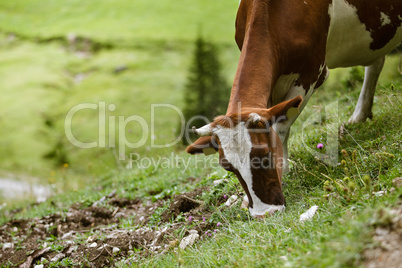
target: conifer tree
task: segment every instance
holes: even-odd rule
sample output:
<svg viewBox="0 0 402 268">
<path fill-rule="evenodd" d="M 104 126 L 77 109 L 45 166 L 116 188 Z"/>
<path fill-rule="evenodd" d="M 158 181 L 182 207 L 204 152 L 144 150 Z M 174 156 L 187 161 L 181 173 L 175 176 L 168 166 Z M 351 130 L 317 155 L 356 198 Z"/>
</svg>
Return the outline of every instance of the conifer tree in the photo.
<svg viewBox="0 0 402 268">
<path fill-rule="evenodd" d="M 218 51 L 216 47 L 213 43 L 205 41 L 203 37 L 199 36 L 196 40 L 192 65 L 190 66 L 189 73 L 185 87 L 184 94 L 184 105 L 183 113 L 187 122 L 189 120 L 193 117 L 199 115 L 206 117 L 211 121 L 216 116 L 225 113 L 229 97 L 230 87 L 223 76 L 221 69 L 221 64 L 218 58 Z M 196 127 L 200 127 L 205 124 L 205 120 L 195 120 L 190 123 Z M 185 134 L 182 142 L 186 143 L 185 138 Z"/>
</svg>

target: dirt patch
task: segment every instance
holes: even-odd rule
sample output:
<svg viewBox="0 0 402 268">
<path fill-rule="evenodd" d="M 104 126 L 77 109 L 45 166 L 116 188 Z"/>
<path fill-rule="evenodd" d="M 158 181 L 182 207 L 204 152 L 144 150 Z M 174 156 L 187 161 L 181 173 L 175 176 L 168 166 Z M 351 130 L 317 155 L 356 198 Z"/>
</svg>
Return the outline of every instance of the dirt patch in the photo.
<svg viewBox="0 0 402 268">
<path fill-rule="evenodd" d="M 208 188 L 203 187 L 205 188 L 198 188 L 191 192 L 186 193 L 178 195 L 175 195 L 169 207 L 169 209 L 165 210 L 162 215 L 162 219 L 164 222 L 168 222 L 169 220 L 174 219 L 179 215 L 182 213 L 186 213 L 194 210 L 204 204 L 203 203 L 202 201 L 196 200 L 197 196 L 201 195 L 203 191 L 206 191 L 210 189 Z"/>
<path fill-rule="evenodd" d="M 384 209 L 380 211 L 376 217 L 376 221 L 374 225 L 376 226 L 375 233 L 373 240 L 377 243 L 373 249 L 369 249 L 364 252 L 365 266 L 369 268 L 397 267 L 401 267 L 402 261 L 402 204 L 398 208 L 390 210 L 389 211 Z"/>
<path fill-rule="evenodd" d="M 201 188 L 190 192 L 174 196 L 168 208 L 164 199 L 155 202 L 117 197 L 115 193 L 103 197 L 87 208 L 81 203 L 73 204 L 68 211 L 50 215 L 40 218 L 11 220 L 0 227 L 0 266 L 10 266 L 31 267 L 40 262 L 46 267 L 50 264 L 71 267 L 112 267 L 116 261 L 124 261 L 128 264 L 135 262 L 140 258 L 153 254 L 161 254 L 177 246 L 178 242 L 178 232 L 182 236 L 188 234 L 190 229 L 195 230 L 202 236 L 208 237 L 206 231 L 212 230 L 214 224 L 206 220 L 211 214 L 199 197 L 206 188 Z M 153 220 L 157 211 L 166 208 L 160 215 L 160 222 L 152 225 L 147 224 Z M 172 221 L 180 215 L 180 220 Z M 177 232 L 181 227 L 182 231 Z"/>
</svg>

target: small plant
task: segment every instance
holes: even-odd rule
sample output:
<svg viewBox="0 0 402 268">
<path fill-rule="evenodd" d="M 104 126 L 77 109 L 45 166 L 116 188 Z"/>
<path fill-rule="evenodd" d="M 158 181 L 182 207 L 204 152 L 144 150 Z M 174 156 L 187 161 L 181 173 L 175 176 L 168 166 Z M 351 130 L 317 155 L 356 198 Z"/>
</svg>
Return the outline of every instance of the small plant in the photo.
<svg viewBox="0 0 402 268">
<path fill-rule="evenodd" d="M 50 246 L 52 250 L 52 251 L 61 252 L 64 248 L 64 246 L 62 245 L 57 244 L 54 244 L 50 245 Z"/>
<path fill-rule="evenodd" d="M 67 257 L 68 258 L 63 258 L 63 259 L 57 262 L 47 264 L 50 265 L 47 267 L 72 267 L 76 265 L 77 265 L 74 261 Z"/>
<path fill-rule="evenodd" d="M 168 201 L 164 201 L 164 202 L 163 206 L 158 207 L 151 216 L 148 223 L 151 226 L 156 226 L 160 224 L 162 220 L 161 217 L 163 213 L 168 208 L 170 204 L 170 200 Z"/>
</svg>

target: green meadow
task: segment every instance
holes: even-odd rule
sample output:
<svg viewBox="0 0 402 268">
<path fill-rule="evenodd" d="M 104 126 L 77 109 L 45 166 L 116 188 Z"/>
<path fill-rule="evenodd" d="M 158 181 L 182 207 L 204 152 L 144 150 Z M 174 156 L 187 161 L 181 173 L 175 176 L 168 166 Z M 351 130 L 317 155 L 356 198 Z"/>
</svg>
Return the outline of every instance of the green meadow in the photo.
<svg viewBox="0 0 402 268">
<path fill-rule="evenodd" d="M 153 6 L 147 1 L 137 1 L 135 5 L 128 1 L 70 1 L 62 2 L 15 1 L 0 3 L 1 37 L 0 57 L 1 87 L 1 143 L 3 149 L 0 153 L 1 169 L 16 172 L 26 172 L 43 178 L 66 162 L 73 172 L 97 175 L 128 163 L 120 163 L 119 146 L 116 141 L 124 133 L 127 142 L 136 143 L 145 139 L 146 143 L 134 152 L 143 155 L 165 154 L 173 148 L 150 150 L 151 139 L 160 147 L 175 141 L 180 114 L 171 108 L 163 106 L 152 109 L 152 104 L 168 104 L 182 109 L 182 93 L 193 50 L 193 42 L 200 31 L 207 38 L 217 43 L 221 51 L 221 61 L 225 63 L 225 73 L 231 81 L 234 72 L 237 58 L 239 54 L 233 41 L 236 6 L 232 1 L 198 1 L 189 5 L 184 2 L 162 1 Z M 77 105 L 87 103 L 96 104 L 98 109 L 83 109 L 76 113 L 72 121 L 72 135 L 81 142 L 97 142 L 114 145 L 103 148 L 79 149 L 67 141 L 64 129 L 65 119 L 69 110 Z M 146 127 L 135 120 L 127 125 L 119 124 L 119 116 L 126 118 L 133 115 L 142 117 L 147 123 Z M 133 151 L 121 150 L 127 158 Z M 151 112 L 156 118 L 151 126 Z M 112 111 L 108 108 L 111 103 L 116 108 Z M 98 120 L 102 113 L 106 120 Z M 100 133 L 99 129 L 104 129 L 104 134 Z M 106 110 L 101 109 L 102 102 Z"/>
<path fill-rule="evenodd" d="M 6 200 L 0 196 L 0 203 L 7 203 L 0 210 L 0 224 L 13 219 L 41 217 L 55 213 L 66 213 L 72 204 L 79 202 L 85 207 L 113 191 L 126 198 L 139 198 L 143 202 L 165 202 L 144 226 L 157 230 L 186 220 L 187 214 L 167 224 L 160 220 L 162 212 L 168 208 L 174 195 L 205 187 L 211 188 L 198 199 L 206 204 L 211 216 L 210 224 L 222 223 L 223 227 L 213 238 L 203 239 L 187 249 L 170 248 L 166 253 L 132 258 L 130 262 L 116 258 L 117 267 L 336 267 L 364 267 L 364 251 L 377 245 L 373 238 L 374 230 L 382 221 L 381 211 L 400 206 L 401 190 L 391 182 L 402 174 L 401 136 L 402 100 L 401 53 L 388 56 L 377 88 L 373 112 L 374 118 L 364 124 L 344 126 L 339 136 L 338 129 L 352 114 L 362 83 L 363 67 L 331 70 L 329 79 L 314 95 L 292 129 L 289 147 L 291 163 L 289 173 L 284 176 L 284 191 L 287 202 L 286 211 L 260 221 L 251 219 L 239 204 L 230 208 L 218 202 L 222 196 L 238 193 L 241 187 L 234 176 L 215 166 L 201 166 L 197 160 L 214 161 L 216 156 L 194 158 L 185 154 L 183 145 L 165 146 L 176 142 L 180 113 L 172 107 L 183 108 L 183 92 L 192 58 L 195 38 L 200 34 L 217 45 L 224 75 L 229 81 L 233 79 L 239 54 L 234 38 L 234 24 L 238 2 L 234 0 L 158 1 L 98 0 L 80 1 L 76 0 L 56 1 L 13 0 L 0 2 L 0 177 L 9 177 L 52 186 L 55 194 L 45 202 L 33 207 L 27 207 L 28 200 Z M 180 165 L 158 168 L 153 165 L 143 169 L 130 161 L 130 155 L 155 159 L 177 156 L 183 161 Z M 97 147 L 84 149 L 73 145 L 65 133 L 66 117 L 76 107 L 84 107 L 71 118 L 71 133 L 76 140 L 87 144 L 97 142 Z M 326 143 L 332 136 L 337 158 L 336 165 L 328 165 L 323 152 L 316 148 L 318 143 Z M 299 215 L 313 205 L 320 206 L 317 215 L 310 221 L 299 223 Z M 169 240 L 181 240 L 192 226 L 183 225 Z M 142 226 L 133 226 L 128 218 L 117 227 L 131 231 Z M 227 177 L 228 184 L 215 186 L 212 181 Z M 128 143 L 142 145 L 134 149 L 121 143 L 120 136 Z M 188 183 L 187 177 L 198 177 L 197 183 Z M 327 118 L 329 108 L 335 116 Z M 17 208 L 22 208 L 15 213 L 8 213 Z"/>
</svg>

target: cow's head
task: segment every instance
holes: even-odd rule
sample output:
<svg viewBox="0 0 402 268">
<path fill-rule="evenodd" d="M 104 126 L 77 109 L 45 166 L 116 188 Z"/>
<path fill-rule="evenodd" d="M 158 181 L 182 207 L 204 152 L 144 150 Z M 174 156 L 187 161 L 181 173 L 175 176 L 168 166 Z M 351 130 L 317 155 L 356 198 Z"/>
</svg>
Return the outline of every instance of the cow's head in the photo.
<svg viewBox="0 0 402 268">
<path fill-rule="evenodd" d="M 212 151 L 219 151 L 220 165 L 227 170 L 235 173 L 247 195 L 251 215 L 255 217 L 263 216 L 285 208 L 285 199 L 282 192 L 281 183 L 283 158 L 282 145 L 278 136 L 272 128 L 273 124 L 286 120 L 298 113 L 297 109 L 302 101 L 302 97 L 298 96 L 290 100 L 281 103 L 269 109 L 249 108 L 240 109 L 239 113 L 223 116 L 218 116 L 213 122 L 198 129 L 194 129 L 194 132 L 202 137 L 189 146 L 186 151 L 191 154 L 204 153 L 208 154 Z"/>
</svg>

